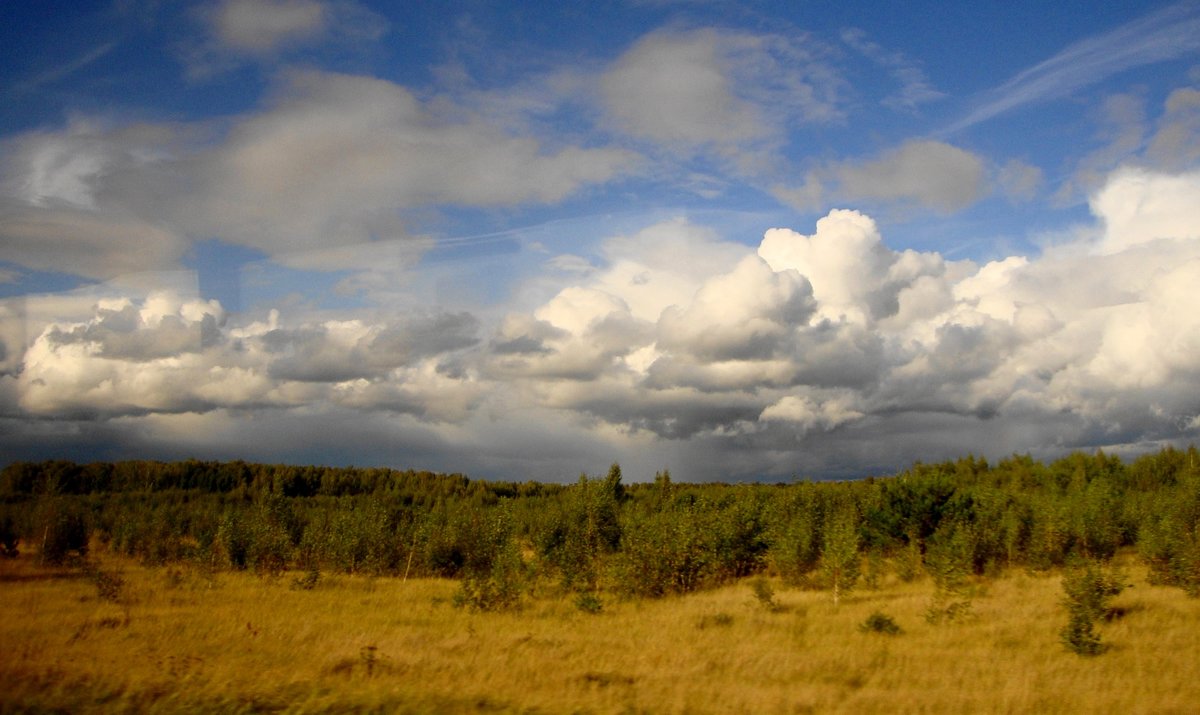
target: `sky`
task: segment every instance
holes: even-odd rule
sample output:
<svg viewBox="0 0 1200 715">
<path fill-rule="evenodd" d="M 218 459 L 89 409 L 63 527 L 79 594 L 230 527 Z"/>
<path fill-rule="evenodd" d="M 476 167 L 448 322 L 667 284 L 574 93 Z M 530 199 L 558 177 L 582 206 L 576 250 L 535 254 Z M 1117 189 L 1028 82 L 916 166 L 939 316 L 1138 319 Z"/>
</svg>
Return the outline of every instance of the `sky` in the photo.
<svg viewBox="0 0 1200 715">
<path fill-rule="evenodd" d="M 365 0 L 64 1 L 0 3 L 0 460 L 210 459 L 428 469 L 491 479 L 570 481 L 619 461 L 629 482 L 665 469 L 681 481 L 854 478 L 960 456 L 1056 458 L 1077 449 L 1131 455 L 1198 441 L 1200 411 L 1200 3 L 707 2 L 691 1 L 370 3 Z"/>
</svg>

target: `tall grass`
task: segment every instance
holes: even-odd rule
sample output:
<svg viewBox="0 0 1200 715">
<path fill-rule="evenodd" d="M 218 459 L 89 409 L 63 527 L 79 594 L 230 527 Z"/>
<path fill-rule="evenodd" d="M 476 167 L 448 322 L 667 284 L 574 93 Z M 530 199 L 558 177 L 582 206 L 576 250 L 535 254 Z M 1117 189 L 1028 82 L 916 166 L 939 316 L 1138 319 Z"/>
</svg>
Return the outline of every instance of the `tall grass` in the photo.
<svg viewBox="0 0 1200 715">
<path fill-rule="evenodd" d="M 39 567 L 31 556 L 0 560 L 0 711 L 137 712 L 255 711 L 518 712 L 758 712 L 1190 712 L 1200 703 L 1200 603 L 1178 589 L 1147 584 L 1144 567 L 1125 558 L 1129 587 L 1111 603 L 1117 619 L 1097 625 L 1109 649 L 1097 658 L 1080 658 L 1065 650 L 1058 635 L 1066 620 L 1060 572 L 1016 572 L 976 583 L 970 617 L 952 622 L 928 623 L 925 616 L 935 586 L 928 578 L 905 582 L 888 573 L 877 587 L 844 594 L 835 608 L 826 592 L 788 589 L 773 579 L 772 608 L 764 608 L 752 579 L 685 596 L 651 600 L 606 598 L 599 614 L 577 609 L 574 593 L 550 584 L 529 595 L 516 611 L 480 612 L 453 606 L 458 583 L 450 580 L 377 578 L 323 574 L 310 590 L 293 588 L 294 573 L 276 577 L 175 568 L 149 568 L 105 554 L 93 554 L 99 572 L 121 576 L 120 599 L 105 597 L 98 581 L 78 569 Z M 859 627 L 877 612 L 886 613 L 903 631 L 891 636 Z"/>
</svg>

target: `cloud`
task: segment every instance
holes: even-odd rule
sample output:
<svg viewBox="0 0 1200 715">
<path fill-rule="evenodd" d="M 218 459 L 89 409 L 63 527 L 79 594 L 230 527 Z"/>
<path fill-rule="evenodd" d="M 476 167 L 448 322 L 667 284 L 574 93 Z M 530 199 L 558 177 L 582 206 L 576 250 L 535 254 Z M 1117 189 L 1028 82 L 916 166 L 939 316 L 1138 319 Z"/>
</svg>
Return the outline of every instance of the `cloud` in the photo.
<svg viewBox="0 0 1200 715">
<path fill-rule="evenodd" d="M 276 328 L 261 335 L 259 340 L 269 359 L 268 372 L 272 378 L 305 382 L 335 382 L 382 377 L 390 370 L 415 364 L 421 360 L 468 347 L 477 343 L 478 320 L 466 312 L 428 315 L 413 314 L 389 323 L 369 325 L 360 320 L 330 321 L 290 329 Z"/>
<path fill-rule="evenodd" d="M 979 200 L 987 191 L 985 161 L 969 151 L 942 142 L 929 140 L 910 140 L 872 160 L 833 162 L 811 171 L 801 186 L 778 186 L 772 191 L 779 199 L 798 208 L 809 210 L 828 205 L 832 199 L 848 203 L 875 202 L 914 204 L 943 213 L 950 213 L 964 209 Z"/>
<path fill-rule="evenodd" d="M 757 251 L 703 278 L 680 280 L 694 289 L 669 292 L 670 299 L 644 302 L 639 315 L 655 324 L 629 319 L 631 303 L 647 285 L 670 282 L 669 265 L 649 271 L 641 244 L 616 239 L 605 248 L 607 261 L 528 318 L 510 314 L 501 338 L 488 343 L 497 359 L 519 355 L 531 365 L 553 365 L 584 339 L 591 340 L 587 369 L 507 372 L 506 383 L 539 406 L 629 432 L 682 441 L 698 454 L 725 453 L 719 462 L 763 470 L 779 454 L 831 468 L 847 448 L 883 461 L 886 450 L 864 449 L 859 442 L 886 441 L 916 458 L 929 449 L 948 456 L 988 443 L 1025 451 L 1106 445 L 1117 448 L 1177 436 L 1200 407 L 1190 386 L 1200 386 L 1200 368 L 1191 356 L 1200 338 L 1193 282 L 1200 276 L 1200 241 L 1191 228 L 1198 216 L 1192 176 L 1117 173 L 1092 200 L 1098 235 L 1035 258 L 1016 256 L 982 265 L 945 259 L 938 254 L 888 249 L 871 218 L 854 211 L 832 211 L 809 236 L 785 228 L 767 231 Z M 602 343 L 593 337 L 597 324 L 610 329 Z M 701 258 L 720 244 L 690 252 Z"/>
<path fill-rule="evenodd" d="M 1072 44 L 1050 58 L 1018 74 L 1001 85 L 983 94 L 976 107 L 963 118 L 946 129 L 942 134 L 951 134 L 1028 104 L 1062 97 L 1124 70 L 1177 58 L 1200 49 L 1200 16 L 1194 3 L 1183 2 L 1162 9 L 1110 31 Z"/>
<path fill-rule="evenodd" d="M 0 254 L 0 258 L 34 269 L 59 271 L 103 279 L 123 273 L 174 267 L 188 248 L 186 237 L 168 222 L 142 212 L 143 203 L 152 203 L 159 195 L 152 187 L 164 157 L 169 156 L 179 139 L 177 130 L 168 126 L 132 125 L 114 128 L 76 118 L 60 132 L 34 131 L 9 139 L 0 148 Z"/>
<path fill-rule="evenodd" d="M 863 414 L 854 409 L 845 400 L 833 398 L 820 403 L 804 396 L 788 395 L 763 410 L 758 419 L 765 422 L 781 421 L 793 424 L 805 432 L 818 427 L 827 431 L 837 426 L 861 418 Z"/>
<path fill-rule="evenodd" d="M 899 51 L 891 51 L 868 39 L 864 31 L 857 28 L 846 28 L 841 33 L 841 38 L 844 43 L 885 69 L 900 83 L 901 87 L 897 93 L 884 98 L 881 103 L 885 106 L 914 113 L 919 105 L 943 98 L 946 94 L 935 89 L 919 66 Z"/>
<path fill-rule="evenodd" d="M 91 317 L 82 321 L 49 323 L 24 351 L 16 387 L 20 408 L 30 415 L 59 418 L 114 418 L 161 413 L 201 413 L 222 409 L 282 410 L 327 405 L 412 414 L 433 421 L 464 419 L 481 395 L 479 386 L 452 359 L 455 354 L 478 343 L 478 319 L 466 313 L 412 313 L 391 321 L 333 320 L 307 321 L 291 327 L 280 326 L 277 312 L 266 321 L 230 326 L 219 304 L 157 290 L 140 299 L 103 299 L 94 306 Z"/>
<path fill-rule="evenodd" d="M 822 123 L 839 118 L 838 97 L 842 81 L 809 49 L 818 45 L 777 36 L 708 29 L 685 31 L 662 30 L 643 37 L 611 66 L 600 79 L 601 96 L 610 121 L 624 133 L 686 152 L 705 146 L 721 148 L 778 140 L 785 125 L 794 121 Z"/>
<path fill-rule="evenodd" d="M 16 84 L 15 89 L 25 92 L 38 89 L 45 85 L 54 83 L 98 61 L 110 53 L 117 44 L 109 42 L 104 43 L 69 61 L 44 71 L 29 79 Z"/>
<path fill-rule="evenodd" d="M 401 210 L 426 205 L 505 206 L 559 201 L 585 185 L 607 181 L 632 167 L 635 156 L 620 149 L 567 148 L 545 154 L 535 139 L 508 135 L 478 117 L 440 118 L 404 88 L 383 80 L 314 72 L 293 72 L 270 108 L 235 125 L 219 150 L 203 158 L 197 169 L 203 192 L 195 222 L 231 240 L 270 252 L 312 249 L 405 236 Z"/>
<path fill-rule="evenodd" d="M 982 264 L 887 247 L 874 221 L 858 211 L 832 210 L 807 234 L 783 228 L 768 230 L 757 248 L 722 242 L 710 231 L 677 219 L 606 241 L 587 272 L 566 271 L 537 279 L 559 285 L 529 310 L 511 304 L 499 318 L 461 311 L 403 311 L 376 318 L 275 313 L 257 321 L 223 314 L 218 305 L 172 292 L 97 299 L 82 318 L 29 323 L 26 339 L 5 303 L 3 414 L 23 420 L 6 445 L 41 445 L 38 425 L 91 425 L 87 430 L 149 430 L 178 446 L 198 443 L 186 430 L 227 420 L 274 440 L 290 424 L 331 448 L 355 429 L 388 436 L 447 468 L 478 466 L 509 477 L 521 469 L 520 452 L 548 445 L 546 434 L 562 440 L 536 469 L 560 468 L 571 457 L 640 455 L 631 462 L 651 470 L 667 465 L 696 479 L 810 473 L 846 476 L 974 451 L 998 457 L 1016 451 L 1044 454 L 1100 446 L 1119 452 L 1194 436 L 1200 391 L 1200 244 L 1197 176 L 1128 169 L 1114 174 L 1090 201 L 1095 224 L 1076 242 Z M 78 311 L 78 303 L 55 309 L 29 305 L 41 315 Z"/>
<path fill-rule="evenodd" d="M 794 326 L 806 324 L 816 309 L 812 286 L 807 279 L 795 270 L 776 271 L 758 256 L 747 256 L 729 273 L 714 277 L 705 283 L 686 308 L 671 306 L 660 316 L 658 344 L 661 349 L 676 353 L 681 352 L 707 360 L 743 360 L 766 359 L 779 353 Z"/>
<path fill-rule="evenodd" d="M 996 182 L 1001 192 L 1014 202 L 1025 202 L 1033 199 L 1044 180 L 1043 173 L 1040 168 L 1013 158 L 1000 167 L 996 173 Z"/>
<path fill-rule="evenodd" d="M 231 120 L 223 133 L 201 125 L 136 124 L 112 126 L 80 119 L 61 130 L 29 132 L 6 141 L 0 154 L 0 260 L 105 279 L 124 272 L 175 267 L 192 240 L 214 238 L 260 250 L 298 268 L 325 270 L 411 264 L 429 244 L 428 238 L 409 234 L 405 212 L 446 206 L 505 207 L 559 202 L 585 186 L 612 181 L 633 170 L 639 159 L 633 152 L 617 148 L 563 146 L 548 150 L 534 137 L 511 134 L 478 115 L 449 110 L 437 102 L 422 101 L 405 88 L 384 80 L 311 71 L 290 72 L 271 101 L 259 111 Z"/>
<path fill-rule="evenodd" d="M 0 235 L 4 239 L 0 247 L 0 258 L 36 270 L 65 272 L 92 278 L 104 279 L 130 272 L 168 268 L 176 265 L 188 249 L 186 239 L 174 232 L 121 211 L 97 212 L 77 209 L 70 206 L 40 209 L 0 198 Z"/>
<path fill-rule="evenodd" d="M 842 191 L 851 198 L 891 201 L 901 200 L 910 201 L 945 212 L 952 212 L 967 207 L 979 198 L 984 190 L 983 163 L 976 155 L 959 148 L 937 141 L 910 141 L 875 160 L 858 165 L 852 164 L 842 165 L 835 171 Z"/>
<path fill-rule="evenodd" d="M 380 39 L 390 28 L 385 18 L 353 0 L 222 0 L 218 3 L 199 7 L 194 13 L 205 31 L 204 37 L 181 46 L 180 51 L 189 79 L 202 80 L 235 67 L 247 60 L 266 62 L 278 59 L 297 49 L 321 46 L 335 47 L 343 51 L 356 52 Z"/>
<path fill-rule="evenodd" d="M 1164 175 L 1131 168 L 1115 172 L 1102 190 L 1093 197 L 1091 204 L 1093 212 L 1105 220 L 1105 236 L 1096 249 L 1103 254 L 1117 253 L 1139 244 L 1160 239 L 1200 240 L 1200 227 L 1195 220 L 1195 207 L 1200 204 L 1200 170 L 1178 175 Z"/>
<path fill-rule="evenodd" d="M 621 127 L 632 134 L 657 141 L 696 144 L 754 139 L 763 136 L 767 131 L 755 107 L 734 94 L 733 83 L 721 51 L 722 39 L 715 31 L 708 30 L 686 35 L 652 35 L 641 40 L 619 60 L 600 82 L 609 112 Z"/>
<path fill-rule="evenodd" d="M 1200 160 L 1200 91 L 1189 88 L 1181 88 L 1172 92 L 1166 100 L 1165 109 L 1156 132 L 1146 150 L 1146 157 L 1151 166 L 1169 171 L 1177 171 L 1195 166 Z"/>
<path fill-rule="evenodd" d="M 271 52 L 284 45 L 311 40 L 324 32 L 330 19 L 327 6 L 316 0 L 224 0 L 214 9 L 211 19 L 216 37 L 223 44 L 235 50 L 253 53 Z"/>
<path fill-rule="evenodd" d="M 944 261 L 935 254 L 923 254 L 911 251 L 899 254 L 886 247 L 874 221 L 858 211 L 835 210 L 817 222 L 815 233 L 808 237 L 788 229 L 767 230 L 757 252 L 775 271 L 794 270 L 811 281 L 819 315 L 822 319 L 868 325 L 897 314 L 900 309 L 900 293 L 924 276 L 938 277 L 945 272 Z"/>
</svg>

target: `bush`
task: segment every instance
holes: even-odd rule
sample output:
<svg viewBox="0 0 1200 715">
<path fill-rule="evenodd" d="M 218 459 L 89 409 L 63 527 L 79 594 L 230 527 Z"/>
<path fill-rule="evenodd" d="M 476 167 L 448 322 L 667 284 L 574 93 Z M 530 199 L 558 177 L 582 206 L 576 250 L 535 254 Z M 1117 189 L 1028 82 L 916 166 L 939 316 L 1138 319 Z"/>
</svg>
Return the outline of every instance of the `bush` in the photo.
<svg viewBox="0 0 1200 715">
<path fill-rule="evenodd" d="M 478 512 L 471 516 L 467 530 L 471 537 L 464 543 L 465 555 L 461 585 L 454 598 L 454 605 L 480 611 L 506 610 L 518 606 L 526 581 L 526 568 L 517 544 L 513 537 L 511 523 L 507 513 L 489 514 Z"/>
<path fill-rule="evenodd" d="M 758 603 L 765 609 L 769 611 L 775 611 L 779 610 L 779 605 L 774 599 L 775 592 L 770 583 L 765 577 L 759 577 L 752 580 L 750 584 L 754 595 Z"/>
<path fill-rule="evenodd" d="M 574 602 L 577 609 L 585 613 L 594 614 L 600 613 L 603 609 L 603 603 L 597 594 L 593 592 L 583 592 L 578 595 Z"/>
<path fill-rule="evenodd" d="M 567 589 L 583 592 L 596 590 L 605 557 L 617 551 L 621 543 L 622 529 L 619 519 L 620 504 L 625 498 L 619 466 L 614 464 L 605 480 L 591 479 L 582 474 L 577 483 L 567 490 L 559 511 L 551 519 L 539 537 L 539 549 L 543 557 L 558 570 L 563 586 Z"/>
<path fill-rule="evenodd" d="M 90 527 L 87 516 L 82 507 L 63 498 L 54 498 L 43 503 L 41 510 L 41 521 L 43 536 L 40 559 L 43 564 L 58 565 L 64 563 L 72 551 L 81 556 L 86 556 L 90 532 Z"/>
<path fill-rule="evenodd" d="M 859 552 L 860 540 L 858 529 L 858 516 L 853 505 L 849 504 L 831 514 L 824 528 L 821 555 L 821 571 L 832 592 L 833 603 L 837 606 L 842 595 L 851 591 L 859 579 L 861 557 Z"/>
<path fill-rule="evenodd" d="M 304 575 L 293 578 L 291 586 L 293 590 L 314 590 L 320 579 L 320 573 L 319 566 L 316 560 L 312 560 Z"/>
<path fill-rule="evenodd" d="M 863 623 L 859 625 L 859 630 L 865 633 L 877 633 L 887 635 L 897 635 L 903 632 L 902 630 L 891 617 L 877 610 L 869 616 Z"/>
<path fill-rule="evenodd" d="M 1097 621 L 1110 615 L 1110 601 L 1124 589 L 1122 574 L 1093 560 L 1081 560 L 1068 566 L 1063 578 L 1064 604 L 1068 611 L 1068 623 L 1060 632 L 1060 638 L 1067 649 L 1080 655 L 1096 655 L 1102 652 L 1104 647 L 1094 627 Z"/>
<path fill-rule="evenodd" d="M 704 520 L 705 513 L 693 504 L 683 504 L 670 510 L 643 516 L 633 515 L 625 526 L 621 550 L 616 559 L 617 584 L 627 595 L 656 598 L 669 594 L 689 593 L 698 589 L 711 578 L 712 551 L 706 537 L 710 533 Z"/>
<path fill-rule="evenodd" d="M 930 623 L 957 620 L 970 613 L 971 602 L 968 596 L 969 577 L 972 572 L 973 556 L 973 541 L 970 529 L 962 525 L 948 525 L 936 534 L 926 554 L 925 566 L 934 582 L 935 593 L 926 613 L 926 620 Z"/>
</svg>

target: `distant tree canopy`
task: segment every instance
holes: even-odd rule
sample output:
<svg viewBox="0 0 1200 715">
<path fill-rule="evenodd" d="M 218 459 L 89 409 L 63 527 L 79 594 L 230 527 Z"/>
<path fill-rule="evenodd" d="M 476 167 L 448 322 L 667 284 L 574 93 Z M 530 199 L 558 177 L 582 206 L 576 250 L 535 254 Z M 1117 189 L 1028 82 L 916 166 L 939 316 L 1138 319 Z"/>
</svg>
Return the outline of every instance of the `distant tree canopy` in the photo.
<svg viewBox="0 0 1200 715">
<path fill-rule="evenodd" d="M 73 495 L 191 490 L 206 493 L 253 495 L 278 494 L 287 497 L 337 497 L 378 494 L 415 501 L 470 497 L 491 500 L 538 495 L 557 490 L 560 486 L 535 482 L 473 481 L 460 474 L 437 474 L 426 471 L 401 471 L 384 468 L 334 467 L 254 464 L 241 461 L 225 462 L 192 460 L 176 462 L 143 461 L 99 462 L 85 464 L 56 460 L 37 463 L 15 462 L 0 470 L 0 499 L 45 494 Z"/>
<path fill-rule="evenodd" d="M 187 560 L 212 568 L 252 569 L 266 574 L 295 569 L 464 578 L 474 604 L 513 603 L 524 579 L 549 575 L 564 589 L 591 597 L 600 592 L 653 596 L 683 592 L 763 572 L 775 573 L 791 584 L 849 592 L 862 574 L 860 559 L 885 560 L 935 574 L 984 574 L 1015 566 L 1037 569 L 1061 566 L 1073 557 L 1108 560 L 1121 548 L 1136 548 L 1155 580 L 1200 594 L 1200 461 L 1193 446 L 1186 450 L 1168 448 L 1127 463 L 1112 455 L 1075 453 L 1047 464 L 1019 455 L 992 463 L 970 456 L 937 464 L 916 464 L 898 475 L 847 482 L 797 482 L 789 484 L 689 484 L 660 472 L 653 482 L 626 484 L 616 463 L 603 478 L 584 475 L 572 485 L 472 480 L 462 475 L 374 468 L 292 466 L 191 460 L 171 463 L 144 461 L 80 464 L 64 461 L 10 464 L 0 471 L 0 555 L 14 556 L 23 544 L 57 560 L 87 548 L 89 540 L 153 564 Z"/>
</svg>

